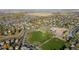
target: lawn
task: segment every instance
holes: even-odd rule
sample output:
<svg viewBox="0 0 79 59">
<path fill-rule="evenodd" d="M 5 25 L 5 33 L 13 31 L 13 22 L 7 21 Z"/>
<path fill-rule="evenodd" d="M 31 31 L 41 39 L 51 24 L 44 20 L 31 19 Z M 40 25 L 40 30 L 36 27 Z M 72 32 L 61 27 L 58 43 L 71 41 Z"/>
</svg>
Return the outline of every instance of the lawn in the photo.
<svg viewBox="0 0 79 59">
<path fill-rule="evenodd" d="M 64 41 L 63 41 L 58 38 L 52 38 L 52 39 L 40 47 L 44 50 L 58 50 L 63 49 L 64 45 Z"/>
<path fill-rule="evenodd" d="M 34 31 L 30 33 L 29 36 L 29 40 L 31 43 L 35 43 L 38 42 L 42 43 L 47 40 L 50 39 L 50 38 L 52 34 L 48 32 L 36 31 Z"/>
<path fill-rule="evenodd" d="M 58 50 L 63 48 L 64 46 L 64 41 L 62 41 L 62 40 L 58 38 L 54 38 L 53 34 L 49 32 L 36 31 L 34 31 L 30 33 L 29 36 L 29 42 L 33 44 L 36 44 L 34 43 L 38 44 L 38 46 L 40 46 L 40 48 L 44 50 L 54 50 L 54 49 Z M 44 44 L 43 43 L 46 41 L 49 40 L 49 41 Z M 42 44 L 43 44 L 41 47 L 40 45 Z M 39 42 L 39 44 L 37 43 Z M 50 39 L 51 39 L 51 40 L 50 41 Z"/>
</svg>

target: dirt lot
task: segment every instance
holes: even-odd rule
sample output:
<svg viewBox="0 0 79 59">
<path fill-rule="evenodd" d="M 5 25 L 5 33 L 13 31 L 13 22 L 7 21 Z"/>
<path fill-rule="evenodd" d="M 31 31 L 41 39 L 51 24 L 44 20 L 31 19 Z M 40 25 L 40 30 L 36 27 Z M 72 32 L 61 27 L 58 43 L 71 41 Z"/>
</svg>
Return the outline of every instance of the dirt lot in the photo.
<svg viewBox="0 0 79 59">
<path fill-rule="evenodd" d="M 69 30 L 65 28 L 53 27 L 50 29 L 54 32 L 55 32 L 56 35 L 61 37 L 62 35 L 63 37 L 63 32 Z"/>
<path fill-rule="evenodd" d="M 43 13 L 39 12 L 41 13 L 27 13 L 27 15 L 36 16 L 49 16 L 53 14 L 51 13 L 45 13 L 41 12 Z"/>
</svg>

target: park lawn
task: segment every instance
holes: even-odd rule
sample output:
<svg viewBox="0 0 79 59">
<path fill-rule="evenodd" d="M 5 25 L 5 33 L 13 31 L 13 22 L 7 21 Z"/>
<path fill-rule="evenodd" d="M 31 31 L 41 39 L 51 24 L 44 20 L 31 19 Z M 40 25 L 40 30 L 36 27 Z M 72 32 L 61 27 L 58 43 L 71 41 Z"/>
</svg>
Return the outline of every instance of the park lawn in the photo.
<svg viewBox="0 0 79 59">
<path fill-rule="evenodd" d="M 41 46 L 40 47 L 41 49 L 46 50 L 54 50 L 55 49 L 56 50 L 63 49 L 64 45 L 65 45 L 64 41 L 61 40 L 61 39 L 54 37 L 53 36 L 50 32 L 46 32 L 38 31 L 32 31 L 29 36 L 29 42 L 33 44 L 35 43 L 39 43 L 37 42 L 41 43 L 37 45 L 44 44 Z M 47 43 L 43 44 L 45 42 L 46 41 L 49 40 Z M 50 41 L 50 39 L 51 39 L 51 40 Z"/>
<path fill-rule="evenodd" d="M 29 38 L 29 42 L 33 43 L 37 43 L 38 42 L 42 43 L 47 40 L 50 39 L 50 38 L 52 34 L 48 32 L 36 31 L 34 31 L 30 33 Z"/>
<path fill-rule="evenodd" d="M 63 48 L 64 46 L 64 41 L 63 41 L 58 38 L 52 38 L 52 39 L 40 47 L 44 50 L 58 50 Z"/>
</svg>

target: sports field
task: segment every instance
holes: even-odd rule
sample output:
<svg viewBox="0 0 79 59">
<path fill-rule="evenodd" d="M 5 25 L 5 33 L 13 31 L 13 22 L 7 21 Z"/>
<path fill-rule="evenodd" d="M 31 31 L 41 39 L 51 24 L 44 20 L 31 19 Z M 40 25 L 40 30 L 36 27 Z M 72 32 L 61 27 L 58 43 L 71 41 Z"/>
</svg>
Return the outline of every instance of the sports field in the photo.
<svg viewBox="0 0 79 59">
<path fill-rule="evenodd" d="M 41 46 L 42 49 L 47 50 L 56 50 L 63 49 L 64 45 L 64 42 L 61 40 L 57 38 L 52 38 L 51 40 Z"/>
<path fill-rule="evenodd" d="M 38 31 L 34 31 L 30 33 L 29 36 L 29 40 L 31 43 L 38 42 L 42 43 L 50 38 L 51 34 L 52 33 L 46 32 Z"/>
<path fill-rule="evenodd" d="M 62 41 L 62 40 L 58 38 L 54 38 L 53 34 L 49 32 L 36 31 L 34 31 L 30 33 L 29 36 L 29 42 L 35 44 L 36 42 L 41 49 L 47 50 L 58 49 L 62 49 L 64 46 L 64 41 Z M 38 43 L 39 43 L 40 44 L 38 44 Z"/>
</svg>

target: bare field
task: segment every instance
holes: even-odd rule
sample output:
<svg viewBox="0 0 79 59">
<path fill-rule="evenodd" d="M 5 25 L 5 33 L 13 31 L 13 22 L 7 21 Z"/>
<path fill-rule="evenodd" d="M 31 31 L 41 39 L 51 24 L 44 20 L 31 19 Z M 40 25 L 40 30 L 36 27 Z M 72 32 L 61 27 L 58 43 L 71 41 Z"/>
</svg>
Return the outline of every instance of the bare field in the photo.
<svg viewBox="0 0 79 59">
<path fill-rule="evenodd" d="M 49 16 L 53 14 L 51 13 L 45 13 L 47 12 L 43 13 L 39 12 L 41 13 L 27 13 L 27 15 L 36 16 Z"/>
</svg>

